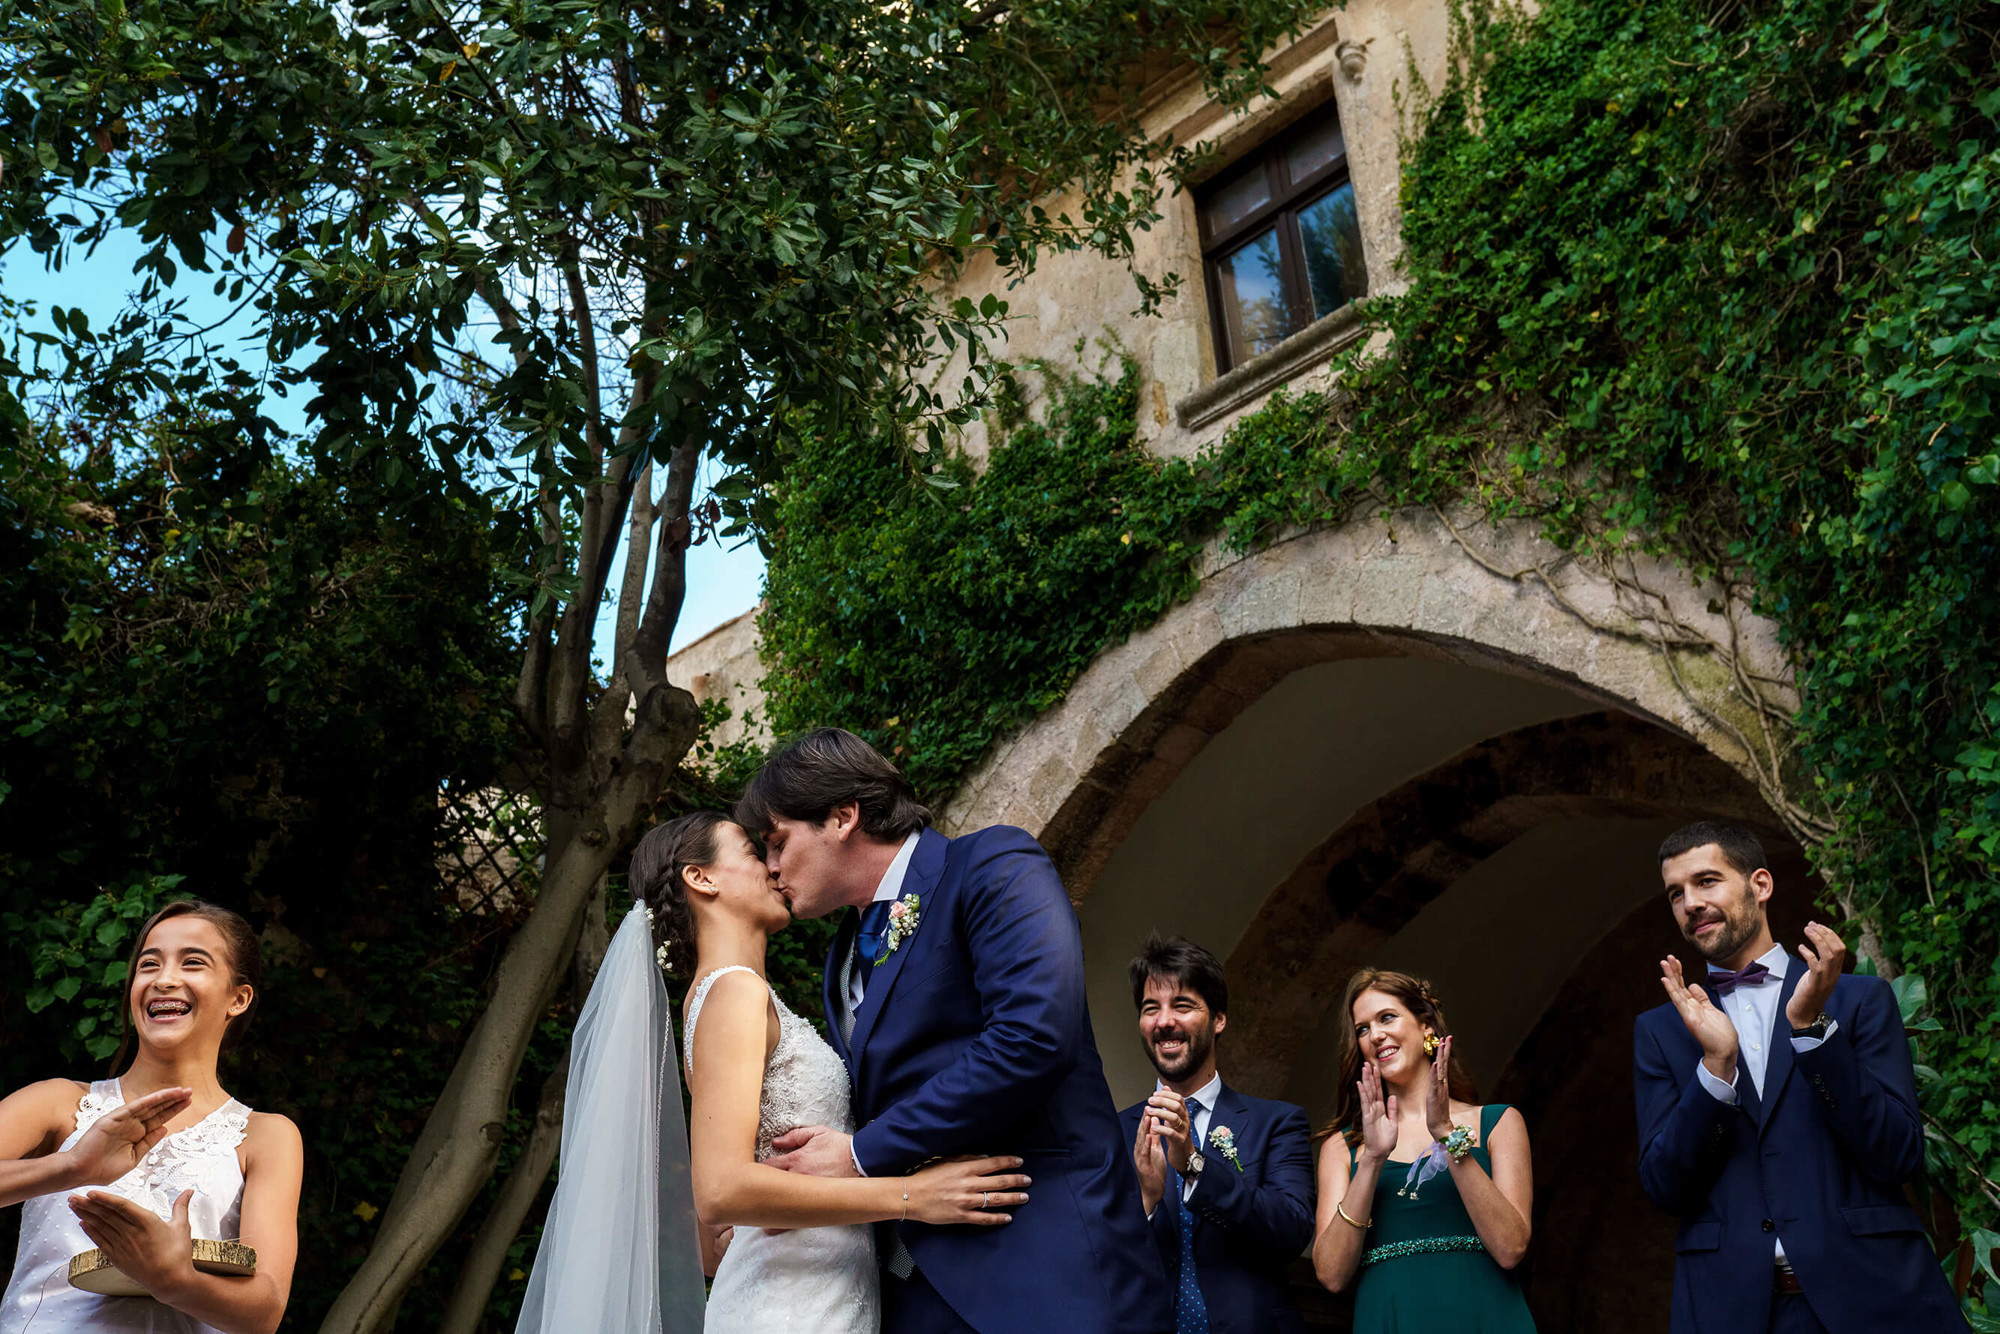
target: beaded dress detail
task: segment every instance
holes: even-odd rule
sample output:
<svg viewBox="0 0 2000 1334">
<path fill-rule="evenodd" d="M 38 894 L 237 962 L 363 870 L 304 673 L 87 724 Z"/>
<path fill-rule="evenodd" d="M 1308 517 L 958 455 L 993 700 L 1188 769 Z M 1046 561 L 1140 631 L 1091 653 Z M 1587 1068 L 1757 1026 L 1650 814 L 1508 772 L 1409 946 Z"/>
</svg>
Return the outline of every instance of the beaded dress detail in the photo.
<svg viewBox="0 0 2000 1334">
<path fill-rule="evenodd" d="M 81 1331 L 113 1331 L 119 1334 L 214 1334 L 212 1328 L 152 1299 L 101 1297 L 68 1286 L 69 1258 L 93 1247 L 66 1202 L 72 1191 L 60 1191 L 29 1199 L 22 1204 L 21 1237 L 12 1276 L 0 1307 L 0 1334 L 70 1334 Z M 191 1189 L 190 1220 L 194 1237 L 224 1240 L 239 1239 L 243 1178 L 237 1149 L 245 1137 L 251 1109 L 232 1098 L 195 1124 L 164 1137 L 130 1173 L 104 1188 L 169 1219 L 178 1195 Z M 74 1129 L 60 1147 L 67 1151 L 97 1119 L 124 1104 L 118 1080 L 94 1082 L 79 1101 Z"/>
<path fill-rule="evenodd" d="M 755 1227 L 737 1228 L 711 1285 L 704 1328 L 708 1334 L 876 1334 L 880 1324 L 879 1285 L 871 1228 L 864 1224 L 792 1230 L 773 1236 Z M 772 1140 L 794 1126 L 818 1124 L 852 1132 L 851 1097 L 847 1066 L 813 1028 L 770 993 L 780 1023 L 779 1038 L 765 1063 L 756 1147 L 759 1162 L 772 1157 Z M 683 1045 L 688 1071 L 692 1078 L 698 1017 L 714 981 L 727 973 L 755 971 L 739 965 L 715 970 L 698 981 L 690 998 Z"/>
<path fill-rule="evenodd" d="M 1535 1327 L 1515 1273 L 1502 1268 L 1486 1252 L 1448 1170 L 1412 1188 L 1410 1163 L 1387 1162 L 1376 1185 L 1370 1228 L 1355 1285 L 1354 1334 L 1430 1334 L 1444 1329 L 1456 1334 L 1535 1334 Z M 1469 1151 L 1481 1168 L 1492 1172 L 1488 1140 L 1507 1107 L 1491 1103 L 1480 1110 L 1478 1144 Z M 1351 1170 L 1356 1152 L 1349 1147 Z"/>
</svg>

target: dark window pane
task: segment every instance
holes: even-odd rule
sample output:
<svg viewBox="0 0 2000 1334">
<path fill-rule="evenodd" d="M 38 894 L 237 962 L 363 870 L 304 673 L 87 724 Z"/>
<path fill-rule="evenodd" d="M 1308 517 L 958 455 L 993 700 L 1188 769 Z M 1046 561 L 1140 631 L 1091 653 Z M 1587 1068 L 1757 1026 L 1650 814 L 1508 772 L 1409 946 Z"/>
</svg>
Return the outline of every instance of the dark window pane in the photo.
<svg viewBox="0 0 2000 1334">
<path fill-rule="evenodd" d="M 1230 364 L 1234 366 L 1273 347 L 1306 322 L 1287 300 L 1283 285 L 1278 237 L 1274 228 L 1265 230 L 1217 262 L 1217 273 L 1225 326 L 1228 335 Z"/>
<path fill-rule="evenodd" d="M 1300 210 L 1298 219 L 1314 317 L 1323 317 L 1352 299 L 1366 294 L 1366 279 L 1352 184 L 1347 182 Z"/>
<path fill-rule="evenodd" d="M 1284 148 L 1289 182 L 1302 182 L 1315 171 L 1334 161 L 1344 153 L 1344 137 L 1338 121 L 1330 117 L 1306 124 Z"/>
<path fill-rule="evenodd" d="M 1261 164 L 1216 190 L 1209 198 L 1206 208 L 1211 236 L 1217 235 L 1270 202 L 1271 197 L 1267 173 Z"/>
</svg>

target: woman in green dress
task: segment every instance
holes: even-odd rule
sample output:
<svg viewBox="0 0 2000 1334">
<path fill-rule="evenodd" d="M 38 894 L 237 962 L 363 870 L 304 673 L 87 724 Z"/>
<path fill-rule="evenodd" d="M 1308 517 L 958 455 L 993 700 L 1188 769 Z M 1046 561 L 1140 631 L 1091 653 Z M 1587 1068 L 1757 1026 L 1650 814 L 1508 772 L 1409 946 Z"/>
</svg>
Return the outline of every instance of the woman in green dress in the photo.
<svg viewBox="0 0 2000 1334">
<path fill-rule="evenodd" d="M 1532 1190 L 1530 1146 L 1519 1111 L 1502 1105 L 1477 1106 L 1462 1068 L 1453 1059 L 1450 1031 L 1429 984 L 1407 974 L 1364 968 L 1347 985 L 1346 1008 L 1353 1022 L 1342 1047 L 1340 1093 L 1318 1163 L 1318 1220 L 1312 1254 L 1317 1277 L 1330 1291 L 1355 1291 L 1355 1334 L 1533 1334 L 1535 1327 L 1514 1271 L 1525 1255 L 1530 1237 Z"/>
</svg>

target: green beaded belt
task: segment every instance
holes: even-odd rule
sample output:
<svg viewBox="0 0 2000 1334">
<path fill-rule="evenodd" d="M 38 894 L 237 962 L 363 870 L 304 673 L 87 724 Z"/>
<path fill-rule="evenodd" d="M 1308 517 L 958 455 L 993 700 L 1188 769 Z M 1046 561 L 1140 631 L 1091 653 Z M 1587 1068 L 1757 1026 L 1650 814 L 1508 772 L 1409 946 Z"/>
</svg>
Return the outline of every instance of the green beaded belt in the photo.
<svg viewBox="0 0 2000 1334">
<path fill-rule="evenodd" d="M 1477 1236 L 1446 1236 L 1414 1239 L 1372 1247 L 1364 1253 L 1361 1262 L 1364 1266 L 1387 1260 L 1422 1254 L 1484 1250 L 1483 1244 Z"/>
</svg>

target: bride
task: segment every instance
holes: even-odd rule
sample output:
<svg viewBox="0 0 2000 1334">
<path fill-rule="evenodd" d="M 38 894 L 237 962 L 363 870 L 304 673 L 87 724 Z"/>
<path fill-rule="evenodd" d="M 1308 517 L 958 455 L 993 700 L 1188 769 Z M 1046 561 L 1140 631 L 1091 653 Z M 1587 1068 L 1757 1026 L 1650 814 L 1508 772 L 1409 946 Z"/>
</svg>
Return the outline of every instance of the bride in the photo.
<svg viewBox="0 0 2000 1334">
<path fill-rule="evenodd" d="M 663 956 L 695 956 L 684 1020 L 685 1066 L 693 1099 L 689 1131 L 694 1201 L 700 1219 L 703 1265 L 715 1274 L 703 1328 L 713 1334 L 787 1329 L 802 1334 L 873 1334 L 879 1325 L 878 1279 L 869 1223 L 904 1218 L 939 1224 L 1005 1225 L 1010 1208 L 1027 1202 L 1019 1158 L 993 1157 L 934 1164 L 903 1178 L 830 1179 L 798 1176 L 765 1165 L 774 1137 L 795 1126 L 821 1124 L 852 1130 L 848 1072 L 832 1048 L 778 998 L 765 977 L 766 939 L 789 923 L 789 911 L 748 834 L 720 813 L 698 812 L 657 827 L 643 838 L 631 857 L 630 886 L 653 910 Z"/>
</svg>

